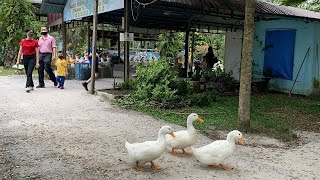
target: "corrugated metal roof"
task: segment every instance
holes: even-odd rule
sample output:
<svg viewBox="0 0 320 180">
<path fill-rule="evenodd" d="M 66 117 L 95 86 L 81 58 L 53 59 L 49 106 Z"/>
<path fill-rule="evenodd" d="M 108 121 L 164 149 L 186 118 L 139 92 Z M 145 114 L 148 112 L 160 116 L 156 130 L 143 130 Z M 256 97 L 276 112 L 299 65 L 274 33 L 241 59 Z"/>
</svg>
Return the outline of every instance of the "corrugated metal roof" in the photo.
<svg viewBox="0 0 320 180">
<path fill-rule="evenodd" d="M 62 13 L 64 9 L 64 7 L 66 3 L 69 0 L 42 0 L 40 11 L 40 12 L 45 13 Z"/>
<path fill-rule="evenodd" d="M 280 8 L 284 10 L 285 12 L 286 10 L 286 15 L 290 15 L 299 17 L 303 17 L 316 19 L 320 19 L 320 13 L 306 10 L 297 8 L 284 6 L 280 6 Z"/>
<path fill-rule="evenodd" d="M 243 15 L 245 10 L 245 0 L 161 0 L 161 2 L 167 2 L 167 5 L 171 6 L 175 4 L 177 6 L 181 5 L 185 5 L 191 8 L 197 8 L 215 12 L 232 13 L 240 15 Z M 266 2 L 256 1 L 256 13 L 265 14 L 275 15 L 290 16 L 301 17 L 305 18 L 320 19 L 320 13 L 315 12 L 287 6 L 282 6 Z M 62 13 L 67 0 L 42 0 L 41 12 L 48 13 Z"/>
<path fill-rule="evenodd" d="M 173 3 L 184 4 L 190 6 L 194 6 L 202 9 L 206 9 L 222 11 L 227 11 L 236 12 L 236 14 L 244 14 L 245 8 L 245 0 L 161 0 L 166 2 Z M 290 16 L 301 17 L 305 18 L 320 19 L 320 13 L 315 12 L 301 9 L 292 7 L 278 5 L 266 2 L 258 1 L 256 1 L 256 10 L 255 8 L 256 13 L 275 15 Z"/>
<path fill-rule="evenodd" d="M 214 27 L 231 28 L 242 28 L 244 23 L 245 0 L 160 0 L 155 3 L 144 7 L 139 14 L 137 21 L 132 21 L 130 26 L 145 28 L 145 27 L 152 28 L 174 29 L 183 30 L 191 28 L 210 28 Z M 291 7 L 277 5 L 260 1 L 256 1 L 256 17 L 269 17 L 273 18 L 276 16 L 286 16 L 304 18 L 308 18 L 320 20 L 320 13 L 300 9 Z M 67 0 L 43 0 L 41 8 L 42 11 L 54 13 L 55 12 L 62 12 Z M 99 22 L 120 25 L 123 14 L 123 9 L 99 15 Z M 87 17 L 82 19 L 86 21 L 91 21 L 93 17 Z M 135 13 L 138 9 L 134 9 Z"/>
</svg>

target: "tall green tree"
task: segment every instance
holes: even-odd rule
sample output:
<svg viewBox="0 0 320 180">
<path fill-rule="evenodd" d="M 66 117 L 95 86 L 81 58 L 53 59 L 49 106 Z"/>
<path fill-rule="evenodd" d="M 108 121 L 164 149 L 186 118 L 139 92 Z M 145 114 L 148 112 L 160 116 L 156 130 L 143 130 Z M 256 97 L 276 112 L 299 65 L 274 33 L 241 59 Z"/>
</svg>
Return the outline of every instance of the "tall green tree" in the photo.
<svg viewBox="0 0 320 180">
<path fill-rule="evenodd" d="M 315 11 L 320 11 L 320 0 L 265 0 L 265 1 L 274 3 L 279 4 L 290 6 L 292 6 L 304 9 Z"/>
<path fill-rule="evenodd" d="M 165 33 L 160 35 L 159 40 L 160 55 L 162 58 L 166 58 L 168 62 L 173 63 L 174 63 L 176 58 L 179 51 L 179 50 L 183 49 L 184 41 L 184 33 L 178 32 L 171 32 L 169 33 Z"/>
<path fill-rule="evenodd" d="M 241 73 L 240 82 L 239 100 L 238 119 L 238 128 L 244 131 L 248 131 L 250 128 L 250 121 L 251 99 L 251 89 L 252 67 L 252 59 L 253 44 L 254 28 L 255 4 L 255 0 L 246 0 L 245 19 L 244 31 L 243 42 L 242 55 L 241 64 L 241 68 L 240 75 Z"/>
<path fill-rule="evenodd" d="M 284 0 L 283 4 L 293 6 L 297 6 L 297 7 L 313 11 L 316 11 L 320 12 L 320 0 Z"/>
<path fill-rule="evenodd" d="M 288 5 L 295 5 L 307 2 L 309 0 L 282 0 L 282 3 Z"/>
<path fill-rule="evenodd" d="M 33 7 L 31 3 L 26 0 L 1 0 L 0 9 L 0 45 L 4 50 L 3 63 L 5 67 L 9 67 L 15 62 L 20 40 L 25 36 L 25 29 L 34 25 L 35 21 L 35 16 L 33 12 Z"/>
</svg>

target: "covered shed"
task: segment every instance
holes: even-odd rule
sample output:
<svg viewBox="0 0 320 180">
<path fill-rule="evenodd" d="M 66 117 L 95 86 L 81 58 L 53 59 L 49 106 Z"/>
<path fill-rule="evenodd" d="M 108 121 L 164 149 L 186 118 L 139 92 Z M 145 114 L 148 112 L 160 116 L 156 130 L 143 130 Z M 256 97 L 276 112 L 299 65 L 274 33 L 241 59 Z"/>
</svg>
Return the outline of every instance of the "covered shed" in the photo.
<svg viewBox="0 0 320 180">
<path fill-rule="evenodd" d="M 320 80 L 319 67 L 319 23 L 320 17 L 319 13 L 269 3 L 260 1 L 256 1 L 255 18 L 256 25 L 253 51 L 254 67 L 254 75 L 256 79 L 261 79 L 264 71 L 272 69 L 273 77 L 269 84 L 272 89 L 283 91 L 290 91 L 296 76 L 297 78 L 296 84 L 293 89 L 293 93 L 302 94 L 309 94 L 313 91 L 315 82 Z M 188 35 L 190 31 L 194 31 L 198 29 L 216 30 L 225 31 L 226 35 L 225 62 L 225 69 L 232 72 L 237 80 L 239 77 L 239 71 L 241 56 L 242 38 L 244 22 L 245 0 L 163 0 L 155 1 L 137 0 L 133 0 L 129 8 L 131 12 L 130 21 L 130 26 L 134 27 L 159 30 L 159 33 L 163 29 L 185 31 Z M 92 0 L 42 0 L 41 12 L 52 13 L 64 13 L 62 22 L 69 23 L 72 21 L 92 22 Z M 99 23 L 118 25 L 118 30 L 122 31 L 122 18 L 124 14 L 124 0 L 100 0 L 100 6 L 98 19 Z M 306 59 L 302 65 L 302 62 L 306 53 Z M 310 49 L 307 55 L 307 51 L 310 45 Z M 287 45 L 291 47 L 282 48 Z"/>
<path fill-rule="evenodd" d="M 316 91 L 319 92 L 320 72 L 320 60 L 319 56 L 320 50 L 319 46 L 320 40 L 320 13 L 300 9 L 291 7 L 281 6 L 277 6 L 278 9 L 285 13 L 284 15 L 255 20 L 255 30 L 253 52 L 253 80 L 260 80 L 267 76 L 271 78 L 268 89 L 285 92 L 290 92 L 295 94 L 308 95 Z M 241 29 L 236 31 L 226 33 L 226 39 L 225 68 L 232 71 L 235 78 L 239 80 L 240 72 L 239 74 L 242 44 L 242 33 Z"/>
</svg>

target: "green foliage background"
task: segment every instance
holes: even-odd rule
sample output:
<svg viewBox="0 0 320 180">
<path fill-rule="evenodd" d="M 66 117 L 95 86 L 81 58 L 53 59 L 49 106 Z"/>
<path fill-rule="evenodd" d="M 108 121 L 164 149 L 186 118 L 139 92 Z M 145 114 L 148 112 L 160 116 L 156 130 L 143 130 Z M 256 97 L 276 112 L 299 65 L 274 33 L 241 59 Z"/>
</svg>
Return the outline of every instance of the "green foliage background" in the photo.
<svg viewBox="0 0 320 180">
<path fill-rule="evenodd" d="M 31 3 L 26 0 L 1 0 L 0 9 L 0 46 L 3 50 L 3 54 L 1 60 L 0 58 L 0 63 L 6 67 L 10 67 L 13 62 L 14 64 L 20 40 L 25 37 L 25 29 L 29 27 L 36 28 L 40 26 L 38 22 L 35 21 L 34 8 Z"/>
</svg>

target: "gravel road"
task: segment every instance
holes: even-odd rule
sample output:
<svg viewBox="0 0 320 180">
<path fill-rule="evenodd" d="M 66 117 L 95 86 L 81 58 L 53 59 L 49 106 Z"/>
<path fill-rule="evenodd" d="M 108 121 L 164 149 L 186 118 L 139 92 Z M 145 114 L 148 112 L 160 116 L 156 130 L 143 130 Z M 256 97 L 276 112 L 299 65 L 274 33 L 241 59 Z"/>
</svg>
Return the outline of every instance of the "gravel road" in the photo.
<svg viewBox="0 0 320 180">
<path fill-rule="evenodd" d="M 7 77 L 0 77 L 0 179 L 92 179 L 185 179 L 225 179 L 229 180 L 240 179 L 320 179 L 320 134 L 300 132 L 301 139 L 304 143 L 298 146 L 289 148 L 277 140 L 263 137 L 244 134 L 247 144 L 243 146 L 238 146 L 233 156 L 226 160 L 226 164 L 235 168 L 230 171 L 224 171 L 220 169 L 210 169 L 202 165 L 193 157 L 176 157 L 167 152 L 155 162 L 161 165 L 162 169 L 158 171 L 152 171 L 147 164 L 143 172 L 138 172 L 133 169 L 133 165 L 128 158 L 124 146 L 124 141 L 137 142 L 156 139 L 159 128 L 164 125 L 170 125 L 176 130 L 182 129 L 183 127 L 164 122 L 143 114 L 114 107 L 110 103 L 99 97 L 91 95 L 84 91 L 79 81 L 66 80 L 65 89 L 61 90 L 53 87 L 52 83 L 46 81 L 47 88 L 34 90 L 30 94 L 24 91 L 25 80 L 23 76 L 11 76 Z M 106 80 L 97 80 L 97 88 L 112 87 L 112 79 Z M 200 135 L 199 140 L 195 146 L 196 147 L 212 142 L 212 140 Z M 220 132 L 222 138 L 227 132 Z"/>
</svg>

